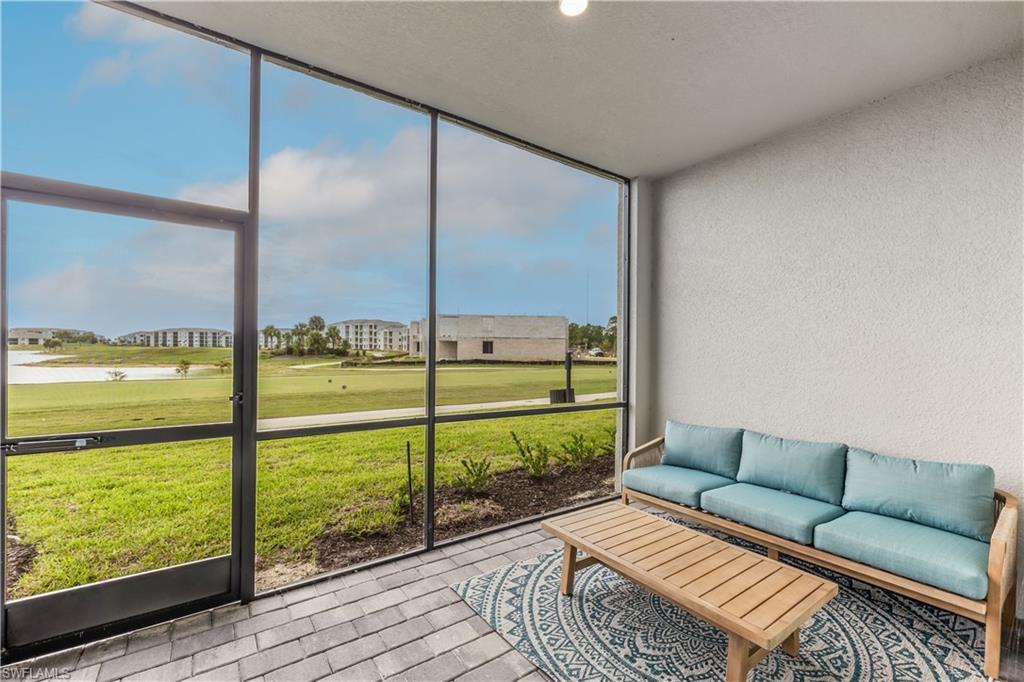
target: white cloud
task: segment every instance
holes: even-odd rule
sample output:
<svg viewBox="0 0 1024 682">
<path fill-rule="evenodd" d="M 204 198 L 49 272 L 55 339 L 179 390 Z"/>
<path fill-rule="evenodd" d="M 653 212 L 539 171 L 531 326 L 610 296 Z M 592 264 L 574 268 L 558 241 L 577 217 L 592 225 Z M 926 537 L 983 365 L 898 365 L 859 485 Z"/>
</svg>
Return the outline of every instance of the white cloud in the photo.
<svg viewBox="0 0 1024 682">
<path fill-rule="evenodd" d="M 92 41 L 106 41 L 117 49 L 117 54 L 100 58 L 84 68 L 76 90 L 76 96 L 94 87 L 117 85 L 137 76 L 150 86 L 174 81 L 188 88 L 190 92 L 212 100 L 227 100 L 230 89 L 236 85 L 227 75 L 232 60 L 237 67 L 244 67 L 245 57 L 231 50 L 177 30 L 92 2 L 83 2 L 80 10 L 69 19 L 68 26 L 81 38 Z"/>
<path fill-rule="evenodd" d="M 427 130 L 410 128 L 399 131 L 387 144 L 344 149 L 327 141 L 311 149 L 288 147 L 268 154 L 261 168 L 260 265 L 261 324 L 287 325 L 316 313 L 335 319 L 351 316 L 371 316 L 406 320 L 420 317 L 425 310 L 428 202 Z M 468 306 L 485 294 L 491 298 L 496 312 L 525 312 L 532 303 L 568 296 L 551 288 L 568 276 L 579 256 L 566 245 L 588 241 L 566 214 L 594 192 L 608 190 L 579 172 L 451 126 L 441 134 L 439 218 L 445 276 L 467 287 L 462 292 L 442 292 L 445 298 Z M 222 231 L 156 224 L 136 236 L 111 243 L 97 259 L 27 283 L 19 292 L 29 302 L 53 311 L 63 325 L 82 308 L 92 312 L 77 325 L 107 333 L 122 333 L 135 327 L 188 325 L 229 326 L 233 252 Z M 192 185 L 181 190 L 179 198 L 218 205 L 246 205 L 247 182 L 241 178 L 226 183 Z"/>
</svg>

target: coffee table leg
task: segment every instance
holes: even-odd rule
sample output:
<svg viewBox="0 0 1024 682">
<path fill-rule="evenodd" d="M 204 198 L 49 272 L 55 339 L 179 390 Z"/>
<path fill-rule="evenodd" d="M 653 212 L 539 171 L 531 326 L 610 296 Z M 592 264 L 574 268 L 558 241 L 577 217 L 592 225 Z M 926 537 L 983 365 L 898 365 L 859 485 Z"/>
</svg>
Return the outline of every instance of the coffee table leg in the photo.
<svg viewBox="0 0 1024 682">
<path fill-rule="evenodd" d="M 800 629 L 798 628 L 782 642 L 782 648 L 785 653 L 793 657 L 799 657 L 800 639 Z"/>
<path fill-rule="evenodd" d="M 561 593 L 566 596 L 571 596 L 573 587 L 577 556 L 577 548 L 566 542 L 564 547 L 561 574 Z"/>
<path fill-rule="evenodd" d="M 749 658 L 750 644 L 744 639 L 736 635 L 729 633 L 727 660 L 726 682 L 746 682 L 747 676 L 750 669 L 750 662 Z"/>
</svg>

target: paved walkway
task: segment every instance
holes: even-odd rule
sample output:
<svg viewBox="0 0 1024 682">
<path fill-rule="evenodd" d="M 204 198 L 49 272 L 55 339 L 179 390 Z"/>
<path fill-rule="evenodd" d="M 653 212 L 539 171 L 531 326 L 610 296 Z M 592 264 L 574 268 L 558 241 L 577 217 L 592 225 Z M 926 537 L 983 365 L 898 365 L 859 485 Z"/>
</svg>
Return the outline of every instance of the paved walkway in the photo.
<svg viewBox="0 0 1024 682">
<path fill-rule="evenodd" d="M 384 679 L 409 682 L 473 681 L 542 682 L 549 679 L 478 617 L 449 586 L 470 577 L 562 546 L 534 523 L 498 532 L 426 554 L 405 558 L 365 571 L 253 601 L 247 605 L 231 605 L 28 662 L 12 665 L 1 671 L 4 679 L 45 680 L 44 670 L 62 669 L 69 674 L 62 678 L 86 682 L 211 680 L 229 682 L 254 679 L 263 682 L 303 682 L 322 679 L 350 682 Z"/>
<path fill-rule="evenodd" d="M 339 413 L 259 419 L 258 424 L 259 430 L 275 430 L 389 419 L 396 419 L 425 416 L 424 407 L 412 407 Z M 548 398 L 538 398 L 480 403 L 437 406 L 437 414 L 445 414 L 489 410 L 498 410 L 522 407 L 551 405 Z M 613 399 L 617 396 L 614 391 L 605 393 L 585 394 L 576 396 L 576 403 L 582 403 Z"/>
</svg>

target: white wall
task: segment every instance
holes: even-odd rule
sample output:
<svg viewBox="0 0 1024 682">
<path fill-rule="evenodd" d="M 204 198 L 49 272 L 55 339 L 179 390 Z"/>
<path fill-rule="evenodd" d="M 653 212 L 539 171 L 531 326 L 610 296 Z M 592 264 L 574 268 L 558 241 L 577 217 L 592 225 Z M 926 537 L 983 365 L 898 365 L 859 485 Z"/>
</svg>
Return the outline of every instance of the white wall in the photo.
<svg viewBox="0 0 1024 682">
<path fill-rule="evenodd" d="M 654 184 L 650 371 L 651 431 L 659 431 L 667 416 L 711 425 L 735 425 L 796 438 L 837 440 L 888 454 L 939 460 L 983 462 L 995 467 L 998 485 L 1020 495 L 1022 482 L 1022 163 L 1024 159 L 1022 55 L 1017 52 L 670 176 Z"/>
</svg>

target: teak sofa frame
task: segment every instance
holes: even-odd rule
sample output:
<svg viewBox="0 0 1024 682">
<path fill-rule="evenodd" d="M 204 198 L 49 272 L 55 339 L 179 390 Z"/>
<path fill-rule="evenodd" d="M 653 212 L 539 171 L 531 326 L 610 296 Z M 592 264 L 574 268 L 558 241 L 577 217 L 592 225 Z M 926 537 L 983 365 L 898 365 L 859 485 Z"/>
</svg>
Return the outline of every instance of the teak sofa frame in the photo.
<svg viewBox="0 0 1024 682">
<path fill-rule="evenodd" d="M 922 583 L 765 532 L 721 517 L 628 488 L 624 484 L 621 497 L 625 504 L 634 499 L 671 512 L 696 522 L 765 547 L 770 558 L 777 558 L 781 555 L 794 557 L 923 602 L 983 624 L 985 628 L 984 673 L 993 679 L 999 676 L 1002 626 L 1012 626 L 1016 615 L 1016 574 L 1018 499 L 1014 496 L 997 489 L 994 498 L 995 527 L 991 538 L 987 573 L 989 587 L 986 600 L 975 600 Z M 626 454 L 623 464 L 623 472 L 637 462 L 638 468 L 658 463 L 665 440 L 662 436 L 637 447 Z"/>
</svg>

